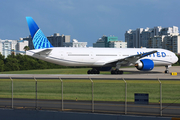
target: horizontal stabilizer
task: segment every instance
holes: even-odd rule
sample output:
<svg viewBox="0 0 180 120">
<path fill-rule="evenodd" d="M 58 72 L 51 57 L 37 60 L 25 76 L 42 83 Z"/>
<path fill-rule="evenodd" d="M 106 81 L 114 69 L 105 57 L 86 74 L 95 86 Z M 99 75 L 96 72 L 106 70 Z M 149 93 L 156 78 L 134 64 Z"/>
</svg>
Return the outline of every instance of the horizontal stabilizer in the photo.
<svg viewBox="0 0 180 120">
<path fill-rule="evenodd" d="M 53 49 L 43 49 L 43 50 L 35 53 L 35 54 L 44 55 L 49 55 L 52 50 Z"/>
<path fill-rule="evenodd" d="M 16 52 L 16 53 L 27 53 L 25 51 L 17 51 L 17 50 L 7 50 L 7 51 Z M 6 49 L 5 49 L 6 50 Z"/>
</svg>

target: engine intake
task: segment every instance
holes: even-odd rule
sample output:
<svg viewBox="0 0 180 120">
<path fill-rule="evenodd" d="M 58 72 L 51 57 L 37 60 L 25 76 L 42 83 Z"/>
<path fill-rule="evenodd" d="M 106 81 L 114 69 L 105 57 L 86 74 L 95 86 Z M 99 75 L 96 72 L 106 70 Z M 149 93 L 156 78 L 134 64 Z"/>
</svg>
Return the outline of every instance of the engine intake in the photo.
<svg viewBox="0 0 180 120">
<path fill-rule="evenodd" d="M 135 63 L 135 67 L 139 70 L 143 70 L 145 71 L 152 70 L 154 67 L 154 62 L 152 60 L 148 59 L 144 59 L 140 60 L 140 62 L 136 64 Z"/>
</svg>

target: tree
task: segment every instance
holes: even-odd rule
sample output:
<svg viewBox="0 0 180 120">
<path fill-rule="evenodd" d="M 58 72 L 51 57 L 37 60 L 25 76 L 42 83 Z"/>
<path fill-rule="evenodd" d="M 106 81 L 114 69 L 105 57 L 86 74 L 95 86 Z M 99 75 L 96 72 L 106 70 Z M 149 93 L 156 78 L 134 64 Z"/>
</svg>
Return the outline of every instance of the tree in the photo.
<svg viewBox="0 0 180 120">
<path fill-rule="evenodd" d="M 0 60 L 3 60 L 4 62 L 5 56 L 2 55 L 0 51 Z"/>
<path fill-rule="evenodd" d="M 0 60 L 0 72 L 3 72 L 4 70 L 4 61 L 2 60 Z"/>
<path fill-rule="evenodd" d="M 25 52 L 26 55 L 26 51 L 30 49 L 29 46 L 25 46 L 24 48 Z"/>
<path fill-rule="evenodd" d="M 19 65 L 18 60 L 12 55 L 10 55 L 6 58 L 5 63 L 5 67 L 4 65 L 5 71 L 18 71 L 19 69 Z"/>
<path fill-rule="evenodd" d="M 14 49 L 12 49 L 11 54 L 12 55 L 14 56 L 15 54 Z"/>
<path fill-rule="evenodd" d="M 26 51 L 30 49 L 29 46 L 25 46 L 24 49 Z"/>
<path fill-rule="evenodd" d="M 3 72 L 4 70 L 4 64 L 5 58 L 0 52 L 0 72 Z"/>
</svg>

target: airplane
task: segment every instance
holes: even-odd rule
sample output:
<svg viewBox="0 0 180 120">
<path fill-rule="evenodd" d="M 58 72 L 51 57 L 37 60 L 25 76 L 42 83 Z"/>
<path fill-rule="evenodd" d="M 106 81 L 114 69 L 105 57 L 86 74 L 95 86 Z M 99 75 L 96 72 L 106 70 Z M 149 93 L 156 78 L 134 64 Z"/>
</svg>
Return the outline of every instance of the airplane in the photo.
<svg viewBox="0 0 180 120">
<path fill-rule="evenodd" d="M 100 74 L 100 71 L 111 71 L 111 74 L 123 74 L 123 70 L 119 70 L 121 66 L 134 66 L 139 70 L 144 71 L 148 71 L 152 70 L 155 66 L 165 66 L 166 68 L 165 73 L 169 73 L 168 69 L 170 66 L 178 61 L 178 57 L 172 52 L 168 50 L 163 49 L 147 48 L 90 48 L 92 47 L 85 48 L 63 47 L 53 47 L 52 45 L 35 22 L 32 17 L 26 17 L 33 44 L 35 49 L 26 51 L 26 55 L 49 62 L 64 66 L 87 66 L 92 68 L 93 69 L 87 71 L 87 74 Z M 116 69 L 111 69 L 114 67 Z"/>
</svg>

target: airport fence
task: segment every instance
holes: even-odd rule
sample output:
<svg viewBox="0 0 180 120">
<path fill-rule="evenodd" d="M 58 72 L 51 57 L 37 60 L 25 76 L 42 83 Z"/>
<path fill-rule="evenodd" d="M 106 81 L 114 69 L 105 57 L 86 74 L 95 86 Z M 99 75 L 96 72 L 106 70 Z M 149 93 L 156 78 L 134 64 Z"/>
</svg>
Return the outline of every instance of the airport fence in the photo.
<svg viewBox="0 0 180 120">
<path fill-rule="evenodd" d="M 16 79 L 11 78 L 7 79 L 0 79 L 0 108 L 25 109 L 47 110 L 68 111 L 80 111 L 85 112 L 108 113 L 120 114 L 139 115 L 167 116 L 171 116 L 180 117 L 180 80 L 161 80 L 157 79 L 149 80 L 126 80 L 125 78 L 117 79 L 67 79 L 63 78 L 52 79 L 48 78 L 40 79 L 35 78 L 29 79 Z"/>
</svg>

